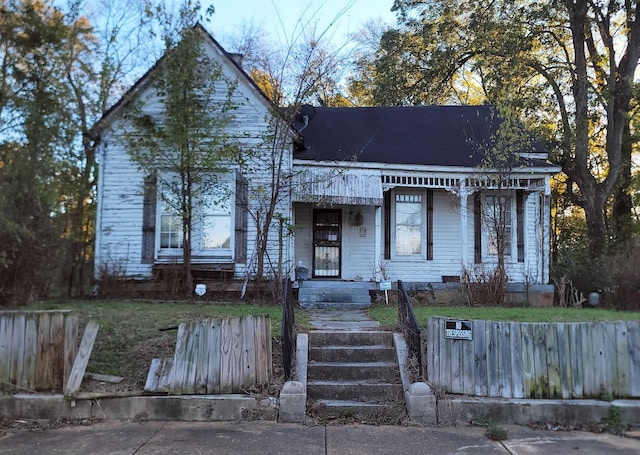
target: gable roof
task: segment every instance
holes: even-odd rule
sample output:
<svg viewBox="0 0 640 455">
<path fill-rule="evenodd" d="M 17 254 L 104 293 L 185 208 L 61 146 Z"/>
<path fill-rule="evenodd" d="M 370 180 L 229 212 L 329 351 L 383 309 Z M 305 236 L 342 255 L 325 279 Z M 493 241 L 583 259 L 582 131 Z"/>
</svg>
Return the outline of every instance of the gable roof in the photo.
<svg viewBox="0 0 640 455">
<path fill-rule="evenodd" d="M 293 153 L 295 159 L 318 161 L 352 161 L 366 163 L 383 163 L 403 165 L 425 165 L 475 167 L 481 165 L 484 156 L 477 144 L 489 144 L 490 138 L 497 131 L 500 121 L 492 120 L 495 116 L 495 106 L 484 105 L 480 106 L 441 106 L 336 108 L 318 107 L 307 127 L 301 128 L 300 133 L 304 140 L 304 150 Z M 540 142 L 533 142 L 535 158 L 521 157 L 516 166 L 557 168 L 545 161 L 547 150 Z"/>
<path fill-rule="evenodd" d="M 111 118 L 133 100 L 138 93 L 151 84 L 154 79 L 156 74 L 162 66 L 164 61 L 169 57 L 166 51 L 161 58 L 141 77 L 134 84 L 121 98 L 104 113 L 91 129 L 92 136 L 99 135 L 100 132 L 105 129 Z M 196 23 L 193 27 L 193 29 L 203 34 L 205 40 L 223 55 L 227 62 L 231 64 L 239 74 L 240 78 L 244 79 L 257 93 L 260 98 L 267 104 L 272 103 L 268 97 L 243 68 L 240 62 L 236 57 L 239 54 L 234 54 L 226 51 L 200 23 Z"/>
</svg>

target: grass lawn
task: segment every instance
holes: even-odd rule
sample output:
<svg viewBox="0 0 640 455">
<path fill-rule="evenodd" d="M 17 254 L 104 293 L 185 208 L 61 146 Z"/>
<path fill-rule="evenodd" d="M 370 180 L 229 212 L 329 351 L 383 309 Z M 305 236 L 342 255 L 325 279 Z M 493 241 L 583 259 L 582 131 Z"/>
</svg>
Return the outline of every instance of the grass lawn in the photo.
<svg viewBox="0 0 640 455">
<path fill-rule="evenodd" d="M 80 319 L 80 336 L 82 335 L 84 326 L 89 320 L 95 319 L 100 327 L 94 348 L 87 368 L 88 372 L 121 376 L 125 378 L 121 387 L 137 390 L 142 390 L 151 361 L 154 357 L 163 358 L 174 356 L 177 330 L 159 331 L 162 327 L 175 326 L 182 322 L 218 317 L 268 314 L 271 321 L 272 339 L 279 345 L 281 314 L 282 310 L 280 306 L 271 305 L 249 304 L 243 301 L 220 303 L 101 300 L 89 301 L 50 301 L 29 305 L 28 310 L 43 310 L 70 309 Z M 274 359 L 282 354 L 274 347 L 273 352 Z"/>
<path fill-rule="evenodd" d="M 640 321 L 640 312 L 621 312 L 603 309 L 576 309 L 555 307 L 547 308 L 492 307 L 467 307 L 461 306 L 451 307 L 435 306 L 431 307 L 423 306 L 413 306 L 419 323 L 424 327 L 430 317 L 438 316 L 459 319 L 469 319 L 523 322 L 584 322 L 630 320 Z M 370 309 L 368 314 L 373 318 L 379 320 L 383 326 L 397 327 L 397 308 L 393 306 L 378 306 Z"/>
</svg>

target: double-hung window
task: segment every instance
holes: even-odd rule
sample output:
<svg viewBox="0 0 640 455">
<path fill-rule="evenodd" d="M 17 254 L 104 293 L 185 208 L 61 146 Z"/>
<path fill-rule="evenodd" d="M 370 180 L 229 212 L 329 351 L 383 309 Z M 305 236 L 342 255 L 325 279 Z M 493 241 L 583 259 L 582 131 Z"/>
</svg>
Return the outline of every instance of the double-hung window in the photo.
<svg viewBox="0 0 640 455">
<path fill-rule="evenodd" d="M 485 196 L 484 201 L 483 220 L 487 235 L 487 256 L 497 256 L 501 247 L 505 257 L 509 257 L 512 255 L 513 221 L 513 199 L 511 195 L 502 195 L 490 194 Z"/>
<path fill-rule="evenodd" d="M 396 190 L 394 200 L 394 231 L 395 245 L 394 252 L 396 257 L 424 257 L 424 230 L 425 226 L 424 219 L 425 210 L 423 208 L 424 196 L 423 192 L 410 190 L 404 191 Z"/>
<path fill-rule="evenodd" d="M 191 241 L 192 251 L 194 260 L 202 259 L 229 260 L 233 258 L 234 245 L 234 194 L 232 190 L 234 183 L 233 175 L 216 175 L 212 175 L 193 187 L 192 197 L 193 207 Z M 182 216 L 179 202 L 180 198 L 179 183 L 177 177 L 165 176 L 160 185 L 158 221 L 160 225 L 158 237 L 161 255 L 175 256 L 183 247 Z"/>
</svg>

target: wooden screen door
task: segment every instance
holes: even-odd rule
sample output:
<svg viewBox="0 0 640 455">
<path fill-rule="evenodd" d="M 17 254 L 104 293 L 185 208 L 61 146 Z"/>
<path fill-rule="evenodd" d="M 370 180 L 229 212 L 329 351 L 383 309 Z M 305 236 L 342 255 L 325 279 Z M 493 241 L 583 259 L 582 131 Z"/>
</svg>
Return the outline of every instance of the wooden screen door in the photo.
<svg viewBox="0 0 640 455">
<path fill-rule="evenodd" d="M 334 278 L 340 278 L 341 274 L 341 210 L 314 210 L 314 216 L 313 243 L 314 247 L 313 260 L 313 277 Z"/>
</svg>

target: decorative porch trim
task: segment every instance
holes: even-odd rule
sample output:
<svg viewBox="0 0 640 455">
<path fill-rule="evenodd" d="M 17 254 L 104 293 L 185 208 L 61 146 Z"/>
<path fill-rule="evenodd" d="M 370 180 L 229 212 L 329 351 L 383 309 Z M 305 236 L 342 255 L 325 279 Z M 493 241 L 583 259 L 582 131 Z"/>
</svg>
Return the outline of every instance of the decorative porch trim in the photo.
<svg viewBox="0 0 640 455">
<path fill-rule="evenodd" d="M 382 206 L 383 198 L 380 172 L 376 170 L 350 169 L 337 169 L 307 168 L 301 170 L 293 176 L 293 201 L 297 202 L 333 205 L 337 204 L 371 206 Z"/>
</svg>

